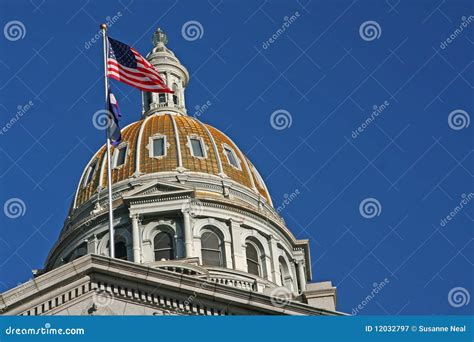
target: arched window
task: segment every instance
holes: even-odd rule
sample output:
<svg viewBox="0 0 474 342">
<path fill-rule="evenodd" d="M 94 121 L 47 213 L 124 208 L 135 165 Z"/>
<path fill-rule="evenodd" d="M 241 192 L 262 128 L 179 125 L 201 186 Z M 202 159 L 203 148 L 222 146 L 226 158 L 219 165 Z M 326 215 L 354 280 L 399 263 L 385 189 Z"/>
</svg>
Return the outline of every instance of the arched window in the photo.
<svg viewBox="0 0 474 342">
<path fill-rule="evenodd" d="M 223 261 L 222 242 L 218 235 L 211 231 L 205 231 L 201 236 L 201 247 L 202 261 L 203 265 L 210 266 L 223 266 Z"/>
<path fill-rule="evenodd" d="M 87 245 L 86 243 L 82 243 L 77 249 L 76 251 L 76 255 L 74 259 L 78 258 L 87 254 Z"/>
<path fill-rule="evenodd" d="M 293 281 L 288 264 L 282 256 L 280 256 L 279 259 L 279 266 L 281 277 L 282 286 L 284 286 L 292 290 L 293 290 Z"/>
<path fill-rule="evenodd" d="M 114 243 L 114 255 L 116 259 L 127 260 L 128 260 L 128 251 L 127 240 L 121 235 L 116 235 Z M 107 236 L 106 251 L 103 253 L 108 256 L 110 255 L 110 241 Z"/>
<path fill-rule="evenodd" d="M 154 236 L 154 247 L 155 261 L 159 261 L 163 259 L 170 260 L 174 259 L 173 240 L 171 234 L 165 232 L 161 232 Z"/>
<path fill-rule="evenodd" d="M 87 244 L 84 242 L 83 242 L 72 252 L 69 255 L 62 259 L 64 263 L 66 263 L 74 260 L 78 258 L 87 254 Z"/>
<path fill-rule="evenodd" d="M 247 269 L 248 273 L 253 274 L 259 276 L 261 275 L 261 271 L 260 260 L 259 254 L 256 247 L 251 243 L 247 243 L 246 247 L 246 251 Z"/>
<path fill-rule="evenodd" d="M 115 244 L 115 258 L 123 260 L 127 260 L 127 247 L 125 241 L 117 241 Z"/>
</svg>

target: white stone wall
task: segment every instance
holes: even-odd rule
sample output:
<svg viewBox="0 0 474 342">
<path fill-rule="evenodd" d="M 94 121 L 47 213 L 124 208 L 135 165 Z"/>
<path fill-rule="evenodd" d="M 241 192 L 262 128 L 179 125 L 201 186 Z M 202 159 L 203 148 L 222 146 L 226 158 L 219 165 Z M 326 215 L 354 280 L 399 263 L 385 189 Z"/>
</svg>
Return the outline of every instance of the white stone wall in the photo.
<svg viewBox="0 0 474 342">
<path fill-rule="evenodd" d="M 181 207 L 186 207 L 186 203 L 177 205 L 180 209 L 174 212 L 167 211 L 165 218 L 160 210 L 162 206 L 156 204 L 147 206 L 147 210 L 134 210 L 128 215 L 122 215 L 116 218 L 115 241 L 125 241 L 127 248 L 127 259 L 142 264 L 149 264 L 155 262 L 154 257 L 154 237 L 161 231 L 169 233 L 174 239 L 174 258 L 180 260 L 197 259 L 202 265 L 201 242 L 202 232 L 209 229 L 216 232 L 222 239 L 224 262 L 224 269 L 233 270 L 238 274 L 247 272 L 246 244 L 250 243 L 258 249 L 261 273 L 259 278 L 268 282 L 269 286 L 285 286 L 294 293 L 301 292 L 301 279 L 307 280 L 305 276 L 301 277 L 297 263 L 305 263 L 302 253 L 294 252 L 290 242 L 281 235 L 275 233 L 275 228 L 223 208 L 218 209 L 203 207 L 199 209 L 199 215 L 191 215 Z M 87 242 L 88 252 L 106 256 L 110 253 L 108 247 L 109 236 L 107 223 L 105 222 L 78 236 L 62 253 L 62 256 L 56 260 L 56 266 L 63 264 L 60 259 L 65 258 L 83 243 Z M 137 219 L 138 235 L 138 257 L 136 261 L 133 249 L 133 219 Z M 189 215 L 189 237 L 186 236 L 186 225 L 184 215 Z M 186 242 L 190 243 L 190 250 L 186 252 Z M 156 214 L 150 214 L 150 208 L 155 208 Z M 298 287 L 298 278 L 300 283 Z"/>
</svg>

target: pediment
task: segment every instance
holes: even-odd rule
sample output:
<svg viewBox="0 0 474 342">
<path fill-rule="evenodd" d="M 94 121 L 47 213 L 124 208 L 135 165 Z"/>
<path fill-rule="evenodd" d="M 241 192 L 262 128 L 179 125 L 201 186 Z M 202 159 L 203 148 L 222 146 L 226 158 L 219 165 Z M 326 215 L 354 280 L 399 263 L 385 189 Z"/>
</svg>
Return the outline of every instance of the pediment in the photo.
<svg viewBox="0 0 474 342">
<path fill-rule="evenodd" d="M 153 180 L 139 186 L 124 194 L 123 198 L 125 202 L 141 199 L 164 196 L 183 195 L 187 194 L 191 195 L 195 192 L 193 188 L 185 185 L 159 180 Z"/>
</svg>

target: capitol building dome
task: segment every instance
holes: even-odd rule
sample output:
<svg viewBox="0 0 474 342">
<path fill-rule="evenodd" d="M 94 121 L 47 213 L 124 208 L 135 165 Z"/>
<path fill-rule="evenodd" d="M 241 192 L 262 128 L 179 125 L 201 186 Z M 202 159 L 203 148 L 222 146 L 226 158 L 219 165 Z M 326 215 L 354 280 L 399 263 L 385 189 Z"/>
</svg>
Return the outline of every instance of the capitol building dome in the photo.
<svg viewBox="0 0 474 342">
<path fill-rule="evenodd" d="M 111 150 L 113 208 L 115 235 L 115 260 L 121 259 L 123 265 L 132 265 L 179 274 L 183 277 L 193 277 L 211 284 L 237 289 L 256 296 L 284 295 L 297 304 L 292 311 L 308 314 L 315 306 L 335 313 L 335 289 L 329 282 L 311 283 L 312 274 L 309 241 L 296 239 L 275 208 L 265 182 L 254 165 L 231 139 L 221 131 L 187 114 L 185 100 L 185 91 L 189 81 L 189 73 L 172 51 L 167 47 L 167 36 L 158 28 L 153 37 L 153 49 L 146 57 L 156 68 L 173 93 L 143 93 L 141 118 L 122 129 L 122 142 Z M 92 157 L 83 170 L 67 217 L 58 239 L 49 254 L 41 274 L 46 275 L 89 255 L 105 258 L 109 256 L 109 245 L 106 147 L 102 146 Z M 106 287 L 104 279 L 96 285 Z M 245 311 L 234 309 L 238 314 Z"/>
<path fill-rule="evenodd" d="M 211 181 L 224 182 L 230 187 L 234 185 L 250 195 L 263 203 L 271 204 L 271 200 L 263 180 L 253 165 L 232 141 L 229 137 L 217 129 L 187 115 L 171 114 L 160 110 L 149 115 L 137 122 L 131 124 L 122 130 L 122 143 L 112 151 L 114 166 L 112 170 L 112 183 L 116 184 L 130 179 L 153 175 L 153 179 L 171 174 L 175 177 L 185 175 L 193 175 L 207 178 Z M 107 187 L 107 178 L 106 149 L 104 145 L 94 156 L 85 168 L 76 193 L 74 204 L 74 210 L 87 202 L 98 190 Z"/>
</svg>

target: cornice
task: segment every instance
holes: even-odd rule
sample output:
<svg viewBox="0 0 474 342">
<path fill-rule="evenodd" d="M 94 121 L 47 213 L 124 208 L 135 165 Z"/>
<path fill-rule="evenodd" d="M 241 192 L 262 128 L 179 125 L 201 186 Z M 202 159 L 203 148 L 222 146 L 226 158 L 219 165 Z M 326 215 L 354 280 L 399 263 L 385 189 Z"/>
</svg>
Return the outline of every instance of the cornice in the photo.
<svg viewBox="0 0 474 342">
<path fill-rule="evenodd" d="M 122 281 L 127 280 L 135 284 L 147 284 L 154 287 L 159 286 L 160 289 L 170 291 L 180 295 L 193 294 L 197 295 L 201 298 L 213 301 L 228 301 L 234 306 L 262 312 L 268 314 L 321 315 L 341 315 L 338 312 L 315 308 L 303 303 L 291 301 L 284 307 L 276 307 L 272 305 L 272 298 L 267 295 L 215 283 L 195 277 L 137 264 L 130 262 L 97 255 L 89 254 L 64 265 L 10 290 L 0 295 L 0 310 L 5 314 L 21 305 L 25 306 L 29 302 L 33 303 L 35 299 L 42 295 L 52 293 L 67 284 L 79 280 L 84 276 L 88 282 L 91 278 L 102 274 L 107 276 L 109 280 L 115 282 L 119 286 Z"/>
</svg>

